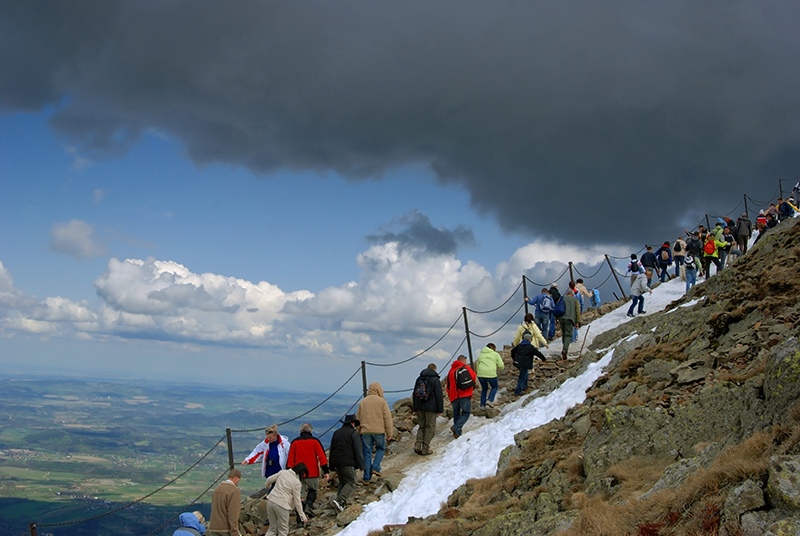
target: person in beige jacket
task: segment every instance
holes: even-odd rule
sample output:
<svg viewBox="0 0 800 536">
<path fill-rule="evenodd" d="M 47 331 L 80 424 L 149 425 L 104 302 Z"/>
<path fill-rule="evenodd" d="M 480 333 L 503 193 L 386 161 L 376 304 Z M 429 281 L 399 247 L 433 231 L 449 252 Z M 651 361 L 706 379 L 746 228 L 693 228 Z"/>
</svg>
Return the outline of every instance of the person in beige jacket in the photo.
<svg viewBox="0 0 800 536">
<path fill-rule="evenodd" d="M 241 479 L 241 472 L 237 469 L 231 469 L 228 475 L 228 479 L 221 483 L 214 491 L 212 497 L 211 518 L 206 536 L 239 536 L 238 524 L 240 512 L 241 494 L 238 486 Z"/>
<path fill-rule="evenodd" d="M 308 474 L 308 470 L 305 464 L 301 462 L 295 465 L 290 469 L 282 470 L 266 479 L 266 490 L 274 483 L 274 486 L 267 497 L 267 514 L 269 522 L 269 529 L 264 536 L 287 536 L 289 531 L 289 517 L 292 510 L 296 510 L 299 519 L 304 525 L 308 520 L 303 510 L 301 499 L 301 478 Z"/>
<path fill-rule="evenodd" d="M 360 424 L 359 431 L 361 436 L 365 466 L 363 481 L 369 482 L 373 474 L 379 477 L 381 476 L 381 462 L 384 456 L 386 443 L 392 439 L 393 421 L 389 406 L 383 395 L 383 389 L 379 383 L 374 382 L 369 385 L 368 394 L 360 403 L 357 412 L 356 417 Z M 376 451 L 373 459 L 373 449 Z"/>
</svg>

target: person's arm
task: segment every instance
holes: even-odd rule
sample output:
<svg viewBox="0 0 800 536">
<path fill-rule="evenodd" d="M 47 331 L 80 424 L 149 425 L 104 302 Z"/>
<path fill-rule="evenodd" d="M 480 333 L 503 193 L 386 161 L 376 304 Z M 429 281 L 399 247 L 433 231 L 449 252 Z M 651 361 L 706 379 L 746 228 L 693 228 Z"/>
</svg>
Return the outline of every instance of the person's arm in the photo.
<svg viewBox="0 0 800 536">
<path fill-rule="evenodd" d="M 308 519 L 304 512 L 302 503 L 301 498 L 301 483 L 298 477 L 297 479 L 292 479 L 294 480 L 291 487 L 292 494 L 292 498 L 291 503 L 296 511 L 300 520 L 304 523 L 307 523 Z"/>
<path fill-rule="evenodd" d="M 265 449 L 265 442 L 263 441 L 258 444 L 248 456 L 242 461 L 242 465 L 247 465 L 255 463 L 261 460 L 263 456 Z"/>
<path fill-rule="evenodd" d="M 387 402 L 384 399 L 384 425 L 386 436 L 386 440 L 387 442 L 392 439 L 393 425 L 393 420 L 392 415 Z"/>
<path fill-rule="evenodd" d="M 230 494 L 227 506 L 228 522 L 229 532 L 230 536 L 239 536 L 238 524 L 240 515 L 241 492 L 237 485 L 235 486 L 235 490 Z"/>
</svg>

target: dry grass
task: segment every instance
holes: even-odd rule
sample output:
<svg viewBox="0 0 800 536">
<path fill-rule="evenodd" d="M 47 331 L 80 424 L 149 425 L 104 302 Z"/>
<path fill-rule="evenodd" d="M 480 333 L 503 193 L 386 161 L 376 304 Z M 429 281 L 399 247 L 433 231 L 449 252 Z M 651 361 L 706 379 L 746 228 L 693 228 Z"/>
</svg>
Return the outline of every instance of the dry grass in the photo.
<svg viewBox="0 0 800 536">
<path fill-rule="evenodd" d="M 768 357 L 765 355 L 764 357 L 745 370 L 736 372 L 732 371 L 722 373 L 717 376 L 717 380 L 724 381 L 735 383 L 742 383 L 748 379 L 764 373 L 767 367 Z"/>
<path fill-rule="evenodd" d="M 699 330 L 685 338 L 675 341 L 657 344 L 653 346 L 631 350 L 620 363 L 619 368 L 620 375 L 624 377 L 630 377 L 635 376 L 639 368 L 645 363 L 655 359 L 659 359 L 669 361 L 681 361 L 685 360 L 683 352 L 700 334 Z"/>
</svg>

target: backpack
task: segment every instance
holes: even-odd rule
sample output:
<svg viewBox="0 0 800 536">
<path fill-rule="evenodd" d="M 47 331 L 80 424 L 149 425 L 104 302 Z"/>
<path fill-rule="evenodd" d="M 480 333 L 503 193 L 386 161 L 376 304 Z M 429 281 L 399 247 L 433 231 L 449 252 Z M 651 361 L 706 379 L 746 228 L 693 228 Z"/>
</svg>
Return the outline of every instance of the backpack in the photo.
<svg viewBox="0 0 800 536">
<path fill-rule="evenodd" d="M 467 390 L 475 386 L 475 382 L 466 366 L 463 366 L 455 371 L 454 378 L 457 390 Z"/>
<path fill-rule="evenodd" d="M 554 309 L 553 313 L 555 317 L 562 317 L 565 313 L 565 305 L 564 300 L 565 299 L 561 298 L 556 305 Z"/>
<path fill-rule="evenodd" d="M 431 390 L 427 379 L 419 378 L 416 385 L 414 389 L 413 396 L 414 398 L 423 402 L 428 400 L 431 395 Z"/>
<path fill-rule="evenodd" d="M 696 269 L 696 266 L 694 257 L 690 254 L 686 256 L 685 261 L 685 265 L 686 269 L 692 270 Z"/>
<path fill-rule="evenodd" d="M 638 261 L 637 261 L 630 263 L 630 272 L 633 273 L 638 273 L 640 270 L 640 265 Z"/>
<path fill-rule="evenodd" d="M 661 252 L 661 260 L 664 261 L 669 261 L 669 254 L 666 249 L 663 249 Z"/>
<path fill-rule="evenodd" d="M 715 253 L 716 249 L 715 241 L 713 237 L 709 237 L 711 238 L 705 243 L 703 250 L 705 254 L 712 255 Z"/>
<path fill-rule="evenodd" d="M 544 313 L 549 313 L 553 311 L 554 305 L 553 300 L 550 296 L 544 295 L 540 303 L 540 311 Z"/>
<path fill-rule="evenodd" d="M 678 253 L 682 251 L 682 247 L 680 242 L 676 242 L 674 246 L 674 250 L 677 254 Z"/>
</svg>

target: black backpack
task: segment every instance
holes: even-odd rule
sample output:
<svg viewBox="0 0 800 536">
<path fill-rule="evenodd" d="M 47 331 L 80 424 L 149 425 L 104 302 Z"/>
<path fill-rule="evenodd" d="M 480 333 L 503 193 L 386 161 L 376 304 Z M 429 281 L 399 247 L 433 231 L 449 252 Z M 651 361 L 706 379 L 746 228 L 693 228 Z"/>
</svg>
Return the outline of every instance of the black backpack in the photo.
<svg viewBox="0 0 800 536">
<path fill-rule="evenodd" d="M 414 398 L 423 402 L 428 400 L 431 395 L 431 389 L 429 385 L 427 380 L 422 378 L 418 378 L 417 383 L 414 389 L 413 396 Z"/>
<path fill-rule="evenodd" d="M 454 378 L 457 390 L 467 390 L 475 386 L 475 382 L 466 366 L 463 366 L 455 371 Z"/>
<path fill-rule="evenodd" d="M 677 253 L 681 252 L 682 251 L 682 247 L 680 242 L 676 242 L 674 247 L 674 251 Z"/>
<path fill-rule="evenodd" d="M 630 268 L 630 272 L 633 273 L 638 273 L 640 270 L 640 266 L 638 261 L 635 261 L 631 263 Z"/>
</svg>

